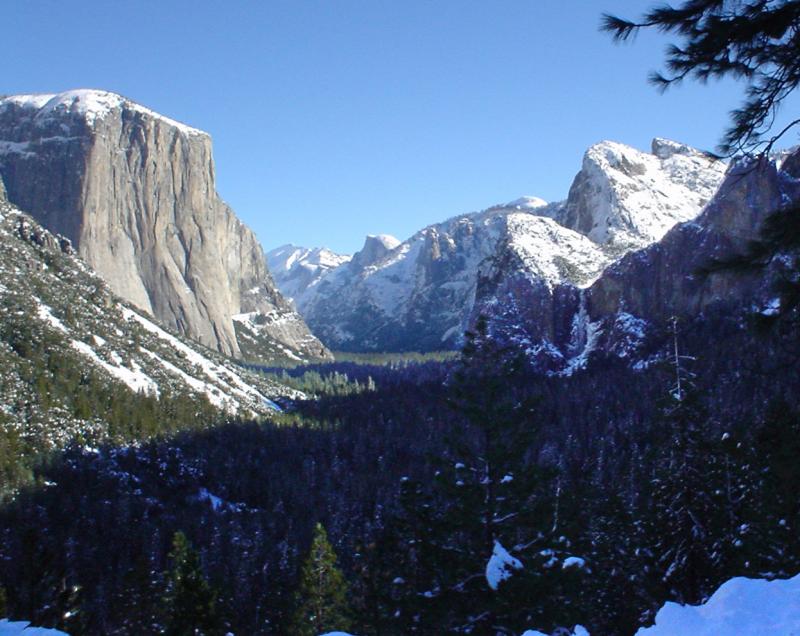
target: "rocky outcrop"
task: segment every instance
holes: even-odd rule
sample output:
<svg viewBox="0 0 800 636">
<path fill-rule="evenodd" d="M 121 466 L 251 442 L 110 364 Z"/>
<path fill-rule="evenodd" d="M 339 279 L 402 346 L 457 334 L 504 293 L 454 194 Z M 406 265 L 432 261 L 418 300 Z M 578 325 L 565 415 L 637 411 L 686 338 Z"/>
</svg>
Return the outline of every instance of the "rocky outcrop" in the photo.
<svg viewBox="0 0 800 636">
<path fill-rule="evenodd" d="M 763 291 L 763 276 L 746 276 L 721 273 L 703 277 L 697 274 L 712 258 L 722 258 L 744 250 L 748 242 L 757 237 L 759 227 L 765 216 L 791 201 L 800 201 L 800 171 L 798 167 L 799 151 L 785 161 L 763 160 L 738 164 L 732 168 L 713 200 L 696 220 L 676 226 L 659 243 L 628 255 L 608 269 L 601 278 L 587 290 L 587 306 L 590 316 L 595 318 L 617 315 L 621 310 L 653 322 L 674 315 L 696 315 L 716 304 L 741 304 L 746 298 L 757 304 L 759 290 Z"/>
<path fill-rule="evenodd" d="M 656 137 L 648 154 L 622 144 L 606 141 L 593 145 L 585 153 L 581 170 L 574 180 L 566 202 L 551 212 L 560 223 L 585 235 L 594 241 L 622 252 L 640 248 L 660 239 L 674 224 L 693 219 L 714 194 L 725 173 L 726 164 L 688 146 Z"/>
<path fill-rule="evenodd" d="M 569 374 L 587 365 L 591 355 L 597 354 L 621 358 L 637 368 L 643 368 L 657 359 L 648 350 L 648 342 L 661 337 L 673 315 L 684 321 L 707 315 L 738 316 L 773 312 L 778 301 L 769 281 L 772 277 L 759 272 L 749 274 L 726 271 L 705 275 L 701 272 L 714 259 L 723 259 L 742 252 L 758 234 L 761 223 L 769 213 L 789 204 L 800 202 L 800 150 L 781 157 L 737 164 L 730 169 L 717 193 L 699 216 L 670 230 L 661 241 L 626 255 L 609 266 L 595 282 L 583 290 L 565 284 L 546 291 L 511 274 L 492 286 L 490 300 L 482 305 L 497 336 L 509 339 L 521 345 L 540 369 L 557 374 Z M 771 263 L 774 270 L 793 266 L 785 259 L 777 258 Z"/>
<path fill-rule="evenodd" d="M 68 237 L 88 264 L 104 277 L 113 291 L 177 331 L 226 354 L 254 359 L 270 358 L 287 352 L 299 359 L 329 358 L 327 350 L 311 335 L 303 321 L 277 291 L 266 267 L 262 250 L 255 236 L 216 194 L 211 139 L 206 133 L 169 119 L 113 93 L 81 90 L 54 95 L 13 96 L 0 100 L 0 172 L 6 183 L 9 199 L 53 231 Z M 246 314 L 250 320 L 233 320 Z M 252 325 L 258 325 L 257 333 L 249 331 Z"/>
</svg>

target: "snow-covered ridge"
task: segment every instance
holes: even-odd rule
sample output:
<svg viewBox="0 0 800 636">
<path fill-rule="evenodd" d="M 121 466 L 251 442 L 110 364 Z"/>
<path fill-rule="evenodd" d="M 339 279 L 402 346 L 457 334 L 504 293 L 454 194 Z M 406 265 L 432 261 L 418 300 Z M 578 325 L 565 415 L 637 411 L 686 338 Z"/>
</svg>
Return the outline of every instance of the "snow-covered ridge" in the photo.
<svg viewBox="0 0 800 636">
<path fill-rule="evenodd" d="M 597 243 L 639 248 L 661 239 L 674 224 L 695 218 L 720 186 L 728 165 L 688 146 L 656 137 L 649 153 L 612 141 L 602 141 L 590 147 L 584 155 L 581 171 L 573 183 L 568 201 L 556 220 L 583 233 Z"/>
<path fill-rule="evenodd" d="M 164 116 L 118 94 L 106 91 L 91 89 L 77 89 L 54 94 L 31 94 L 10 96 L 0 99 L 0 109 L 8 105 L 13 105 L 27 109 L 37 110 L 35 120 L 42 121 L 57 113 L 74 113 L 82 116 L 90 127 L 97 121 L 103 119 L 115 111 L 129 110 L 156 119 L 176 128 L 184 134 L 192 136 L 196 135 L 209 136 L 205 132 Z"/>
<path fill-rule="evenodd" d="M 563 227 L 550 218 L 535 216 L 531 214 L 515 213 L 507 216 L 506 220 L 509 245 L 519 256 L 529 277 L 542 279 L 550 286 L 567 281 L 579 287 L 587 287 L 594 282 L 611 259 L 601 247 L 583 235 Z"/>
</svg>

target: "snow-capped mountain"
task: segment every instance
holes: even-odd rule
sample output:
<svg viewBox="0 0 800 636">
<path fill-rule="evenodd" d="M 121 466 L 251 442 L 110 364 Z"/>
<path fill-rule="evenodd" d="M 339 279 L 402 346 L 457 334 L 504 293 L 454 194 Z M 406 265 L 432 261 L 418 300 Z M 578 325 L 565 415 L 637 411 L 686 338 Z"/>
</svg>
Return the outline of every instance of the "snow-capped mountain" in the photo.
<svg viewBox="0 0 800 636">
<path fill-rule="evenodd" d="M 154 112 L 119 95 L 97 90 L 77 90 L 51 95 L 18 95 L 0 99 L 0 175 L 5 180 L 9 200 L 34 216 L 43 226 L 70 239 L 83 259 L 106 280 L 114 292 L 182 334 L 229 355 L 252 360 L 266 360 L 288 351 L 293 359 L 315 360 L 331 357 L 279 293 L 267 271 L 262 249 L 253 233 L 216 194 L 210 135 Z M 247 313 L 252 320 L 233 320 Z"/>
<path fill-rule="evenodd" d="M 272 398 L 295 395 L 294 391 L 246 371 L 227 358 L 160 327 L 151 316 L 123 301 L 79 258 L 66 238 L 50 233 L 4 198 L 0 181 L 0 419 L 24 439 L 54 448 L 75 439 L 102 439 L 109 433 L 101 416 L 95 413 L 82 414 L 60 402 L 58 394 L 47 387 L 64 380 L 53 376 L 52 367 L 69 368 L 83 379 L 71 392 L 101 390 L 160 399 L 165 395 L 186 395 L 198 405 L 205 404 L 219 411 L 245 416 L 270 414 L 277 408 Z"/>
<path fill-rule="evenodd" d="M 581 171 L 575 178 L 566 201 L 549 211 L 561 224 L 584 234 L 594 241 L 624 251 L 640 248 L 659 240 L 677 223 L 693 219 L 712 197 L 724 176 L 726 164 L 688 146 L 656 137 L 652 142 L 650 154 L 619 143 L 606 141 L 594 145 L 585 153 Z"/>
<path fill-rule="evenodd" d="M 285 297 L 296 304 L 301 304 L 303 292 L 314 285 L 331 270 L 351 260 L 352 255 L 340 255 L 326 248 L 305 248 L 287 244 L 269 251 L 266 255 L 269 270 L 277 286 Z"/>
<path fill-rule="evenodd" d="M 754 272 L 749 275 L 719 272 L 705 277 L 698 272 L 714 258 L 724 258 L 744 250 L 748 242 L 756 238 L 761 223 L 767 214 L 800 199 L 800 151 L 795 151 L 771 159 L 740 163 L 731 167 L 719 189 L 700 215 L 674 227 L 659 241 L 616 260 L 589 286 L 582 289 L 569 285 L 560 285 L 548 291 L 520 275 L 508 274 L 481 280 L 479 288 L 480 301 L 473 312 L 489 315 L 496 333 L 517 342 L 541 368 L 552 373 L 567 374 L 585 366 L 594 353 L 617 357 L 639 369 L 655 361 L 648 358 L 647 343 L 649 338 L 663 331 L 672 316 L 688 319 L 717 312 L 727 316 L 744 308 L 753 313 L 774 311 L 774 294 L 762 272 Z M 792 261 L 775 258 L 772 268 L 792 267 Z"/>
<path fill-rule="evenodd" d="M 565 293 L 563 286 L 575 290 L 591 285 L 608 265 L 628 252 L 656 242 L 676 223 L 696 217 L 711 197 L 724 176 L 726 165 L 679 143 L 655 139 L 650 154 L 613 142 L 602 142 L 590 147 L 565 201 L 549 204 L 538 197 L 524 197 L 483 211 L 459 216 L 425 228 L 401 244 L 369 237 L 363 249 L 348 262 L 324 271 L 316 268 L 307 285 L 278 276 L 278 285 L 295 299 L 296 307 L 322 341 L 335 350 L 432 350 L 455 348 L 478 310 L 484 311 L 501 296 L 503 286 L 519 279 L 548 296 Z M 539 319 L 552 322 L 554 315 L 551 309 Z M 552 303 L 539 300 L 538 308 L 543 311 Z"/>
</svg>

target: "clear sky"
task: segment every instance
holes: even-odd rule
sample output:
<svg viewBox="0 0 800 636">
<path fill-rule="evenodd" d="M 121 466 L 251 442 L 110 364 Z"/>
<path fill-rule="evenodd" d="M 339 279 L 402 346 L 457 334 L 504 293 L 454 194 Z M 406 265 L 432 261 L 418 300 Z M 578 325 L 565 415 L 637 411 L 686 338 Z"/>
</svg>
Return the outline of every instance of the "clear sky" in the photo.
<svg viewBox="0 0 800 636">
<path fill-rule="evenodd" d="M 646 149 L 654 136 L 667 137 L 707 149 L 716 147 L 731 108 L 738 104 L 741 88 L 729 83 L 704 86 L 689 83 L 662 96 L 645 81 L 648 71 L 660 68 L 666 38 L 643 33 L 634 44 L 617 45 L 597 30 L 602 10 L 634 18 L 653 4 L 645 0 L 328 0 L 272 0 L 247 2 L 84 0 L 72 3 L 20 0 L 3 3 L 0 93 L 53 92 L 75 88 L 99 88 L 115 91 L 164 114 L 210 132 L 214 141 L 218 191 L 269 249 L 285 243 L 328 247 L 341 252 L 355 252 L 369 233 L 390 233 L 403 240 L 429 223 L 527 195 L 563 200 L 588 145 L 608 138 Z"/>
</svg>

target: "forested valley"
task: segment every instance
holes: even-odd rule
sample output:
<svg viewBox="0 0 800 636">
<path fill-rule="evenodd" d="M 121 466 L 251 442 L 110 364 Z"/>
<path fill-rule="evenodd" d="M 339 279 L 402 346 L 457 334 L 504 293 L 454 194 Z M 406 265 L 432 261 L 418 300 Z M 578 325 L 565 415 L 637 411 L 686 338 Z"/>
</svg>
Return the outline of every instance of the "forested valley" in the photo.
<svg viewBox="0 0 800 636">
<path fill-rule="evenodd" d="M 185 633 L 170 608 L 190 601 L 202 633 L 300 634 L 307 597 L 338 598 L 307 634 L 344 626 L 359 634 L 518 633 L 529 627 L 547 630 L 581 624 L 598 634 L 632 634 L 666 599 L 698 603 L 732 575 L 787 576 L 800 570 L 798 440 L 796 347 L 791 327 L 763 332 L 723 314 L 665 324 L 648 344 L 653 353 L 679 347 L 678 357 L 667 355 L 635 371 L 616 358 L 594 359 L 588 369 L 566 377 L 545 377 L 526 367 L 508 346 L 477 328 L 458 360 L 378 365 L 336 363 L 286 371 L 313 398 L 297 402 L 271 421 L 238 421 L 158 435 L 123 445 L 75 446 L 41 459 L 30 484 L 7 500 L 1 511 L 0 576 L 8 613 L 74 633 Z M 318 523 L 337 558 L 325 567 L 341 573 L 337 594 L 303 584 L 303 570 Z M 193 554 L 198 584 L 176 595 L 174 571 Z M 176 558 L 175 537 L 183 537 L 182 558 Z"/>
</svg>

